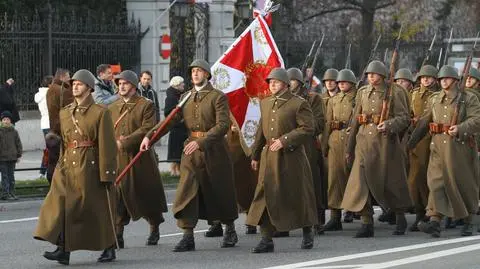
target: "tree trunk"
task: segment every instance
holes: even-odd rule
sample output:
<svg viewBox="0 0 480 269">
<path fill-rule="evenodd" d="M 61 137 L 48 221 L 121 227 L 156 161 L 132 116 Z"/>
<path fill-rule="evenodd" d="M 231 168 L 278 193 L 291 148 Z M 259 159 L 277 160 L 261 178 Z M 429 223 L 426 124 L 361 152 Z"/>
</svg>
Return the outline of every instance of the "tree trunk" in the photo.
<svg viewBox="0 0 480 269">
<path fill-rule="evenodd" d="M 373 44 L 374 17 L 375 13 L 375 7 L 377 4 L 378 0 L 364 0 L 362 9 L 361 13 L 362 19 L 362 29 L 361 27 L 362 38 L 360 42 L 360 51 L 359 56 L 360 54 L 359 64 L 360 62 L 359 68 L 363 68 L 367 63 L 369 55 L 370 55 Z M 360 72 L 364 71 L 359 69 L 359 76 L 361 76 Z"/>
</svg>

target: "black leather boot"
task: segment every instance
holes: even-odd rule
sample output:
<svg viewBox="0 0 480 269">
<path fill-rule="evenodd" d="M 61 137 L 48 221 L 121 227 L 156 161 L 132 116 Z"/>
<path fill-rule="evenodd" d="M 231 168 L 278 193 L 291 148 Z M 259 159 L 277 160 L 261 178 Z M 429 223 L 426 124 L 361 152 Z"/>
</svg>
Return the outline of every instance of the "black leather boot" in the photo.
<svg viewBox="0 0 480 269">
<path fill-rule="evenodd" d="M 352 223 L 354 218 L 354 213 L 350 211 L 346 211 L 344 215 L 344 217 L 343 221 L 346 223 Z"/>
<path fill-rule="evenodd" d="M 392 234 L 395 235 L 404 235 L 407 228 L 407 221 L 405 217 L 405 214 L 401 213 L 403 214 L 397 214 L 396 217 L 396 227 Z"/>
<path fill-rule="evenodd" d="M 414 232 L 420 231 L 418 227 L 418 225 L 420 221 L 424 221 L 426 220 L 426 216 L 425 216 L 424 212 L 417 214 L 416 217 L 415 222 L 409 227 L 409 231 Z"/>
<path fill-rule="evenodd" d="M 110 262 L 114 261 L 116 258 L 115 247 L 113 246 L 110 247 L 104 250 L 100 256 L 97 260 L 97 262 L 103 263 Z"/>
<path fill-rule="evenodd" d="M 116 236 L 118 244 L 120 249 L 123 249 L 124 247 L 124 240 L 123 236 L 124 230 L 124 226 L 116 226 Z"/>
<path fill-rule="evenodd" d="M 314 241 L 314 237 L 313 232 L 311 227 L 304 227 L 303 230 L 303 237 L 301 245 L 301 249 L 312 249 L 313 247 Z"/>
<path fill-rule="evenodd" d="M 184 234 L 183 237 L 175 247 L 174 246 L 173 252 L 179 252 L 194 251 L 195 249 L 195 245 L 194 238 L 193 234 Z"/>
<path fill-rule="evenodd" d="M 355 238 L 366 238 L 373 237 L 374 235 L 374 231 L 373 224 L 362 224 L 360 229 L 359 229 L 354 237 Z"/>
<path fill-rule="evenodd" d="M 147 237 L 146 245 L 157 245 L 160 237 L 159 230 L 159 229 L 158 225 L 151 225 L 150 228 L 150 234 L 148 238 Z"/>
<path fill-rule="evenodd" d="M 315 234 L 320 235 L 324 235 L 325 233 L 325 226 L 322 224 L 316 224 L 318 225 L 314 225 L 314 228 Z"/>
<path fill-rule="evenodd" d="M 324 227 L 324 230 L 327 231 L 339 231 L 343 230 L 343 227 L 340 219 L 330 219 Z M 353 214 L 352 216 L 352 222 L 353 220 Z"/>
<path fill-rule="evenodd" d="M 257 232 L 257 227 L 255 226 L 250 225 L 246 225 L 246 234 L 256 234 Z"/>
<path fill-rule="evenodd" d="M 436 238 L 440 237 L 440 233 L 441 231 L 440 227 L 440 223 L 436 221 L 432 221 L 426 222 L 421 221 L 420 223 L 419 221 L 418 228 L 423 232 L 429 234 L 433 237 Z"/>
<path fill-rule="evenodd" d="M 227 226 L 226 230 L 224 234 L 223 239 L 221 246 L 223 248 L 227 248 L 234 247 L 235 245 L 238 241 L 238 237 L 234 227 L 233 225 L 231 226 Z"/>
<path fill-rule="evenodd" d="M 461 236 L 472 236 L 473 234 L 473 225 L 470 223 L 464 223 L 464 224 L 461 230 Z"/>
<path fill-rule="evenodd" d="M 205 232 L 205 237 L 222 237 L 223 235 L 223 231 L 221 223 L 216 223 L 212 224 L 208 230 L 208 231 Z"/>
<path fill-rule="evenodd" d="M 256 247 L 255 247 L 250 251 L 253 253 L 264 253 L 273 252 L 274 250 L 274 244 L 272 239 L 270 239 L 262 238 Z"/>
<path fill-rule="evenodd" d="M 451 218 L 450 217 L 446 217 L 445 220 L 445 229 L 455 229 L 456 227 L 456 222 Z"/>
<path fill-rule="evenodd" d="M 43 254 L 44 257 L 49 260 L 54 260 L 61 264 L 65 265 L 69 265 L 70 252 L 65 251 L 64 248 L 65 247 L 59 246 L 56 250 L 52 252 L 48 252 L 48 251 Z"/>
</svg>

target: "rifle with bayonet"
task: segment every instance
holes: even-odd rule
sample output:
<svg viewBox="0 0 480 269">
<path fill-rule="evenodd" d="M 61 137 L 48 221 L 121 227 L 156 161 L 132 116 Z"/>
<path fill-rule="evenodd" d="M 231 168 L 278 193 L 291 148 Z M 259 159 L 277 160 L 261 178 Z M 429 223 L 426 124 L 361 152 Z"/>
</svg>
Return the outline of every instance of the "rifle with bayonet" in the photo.
<svg viewBox="0 0 480 269">
<path fill-rule="evenodd" d="M 430 58 L 432 51 L 433 47 L 436 37 L 437 33 L 435 31 L 435 33 L 429 48 L 422 63 L 421 67 L 422 67 L 427 64 Z"/>
<path fill-rule="evenodd" d="M 440 50 L 437 62 L 436 68 L 439 69 L 440 69 L 441 60 L 442 58 L 443 48 L 440 48 Z"/>
<path fill-rule="evenodd" d="M 403 28 L 403 23 L 399 31 L 392 57 L 390 64 L 389 77 L 388 86 L 383 98 L 382 104 L 382 108 L 380 118 L 379 124 L 384 122 L 384 121 L 388 119 L 390 108 L 393 93 L 395 72 L 396 68 L 396 64 L 398 60 L 399 48 L 401 35 Z"/>
<path fill-rule="evenodd" d="M 364 80 L 365 82 L 366 75 L 365 73 L 369 63 L 372 61 L 375 56 L 379 43 L 381 39 L 381 35 L 379 35 L 374 47 L 371 52 L 367 61 L 362 71 L 361 76 L 356 85 L 357 90 L 358 89 L 362 86 L 363 86 Z"/>
<path fill-rule="evenodd" d="M 346 57 L 345 69 L 350 69 L 351 67 L 351 48 L 352 44 L 350 43 L 348 47 L 347 58 Z"/>
<path fill-rule="evenodd" d="M 325 35 L 322 32 L 322 37 L 320 43 L 317 48 L 312 64 L 310 68 L 312 71 L 311 77 L 307 78 L 309 79 L 308 87 L 307 90 L 311 90 L 314 77 L 314 72 L 315 68 L 318 58 L 321 48 L 323 44 Z"/>
<path fill-rule="evenodd" d="M 449 39 L 447 43 L 446 49 L 445 51 L 443 64 L 442 66 L 447 64 L 449 48 L 451 43 L 453 32 L 453 28 L 452 26 L 450 33 Z"/>
<path fill-rule="evenodd" d="M 459 91 L 459 95 L 456 100 L 455 103 L 455 107 L 453 115 L 451 119 L 450 126 L 453 126 L 457 125 L 458 119 L 461 103 L 462 103 L 464 98 L 467 78 L 469 77 L 471 67 L 472 63 L 472 59 L 474 54 L 477 43 L 477 41 L 479 38 L 480 32 L 478 32 L 475 39 L 475 42 L 469 55 L 467 56 L 464 67 L 461 80 L 459 86 L 458 84 Z"/>
<path fill-rule="evenodd" d="M 309 62 L 310 62 L 313 55 L 313 51 L 315 46 L 317 42 L 317 40 L 315 40 L 312 45 L 308 54 L 306 57 L 301 70 L 303 75 L 305 75 L 307 67 L 308 67 Z"/>
</svg>

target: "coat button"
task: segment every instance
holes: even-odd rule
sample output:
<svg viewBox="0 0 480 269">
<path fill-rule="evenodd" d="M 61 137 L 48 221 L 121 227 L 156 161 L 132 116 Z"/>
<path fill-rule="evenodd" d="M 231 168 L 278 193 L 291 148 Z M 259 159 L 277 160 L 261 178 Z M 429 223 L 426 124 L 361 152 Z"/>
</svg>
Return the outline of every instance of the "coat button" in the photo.
<svg viewBox="0 0 480 269">
<path fill-rule="evenodd" d="M 71 153 L 76 154 L 76 151 L 75 150 Z"/>
<path fill-rule="evenodd" d="M 76 130 L 73 132 L 78 133 L 78 131 Z"/>
<path fill-rule="evenodd" d="M 94 163 L 95 165 L 95 161 L 91 161 L 92 166 Z"/>
<path fill-rule="evenodd" d="M 445 144 L 448 142 L 445 140 L 442 142 Z"/>
<path fill-rule="evenodd" d="M 109 174 L 109 171 L 106 171 L 106 174 Z"/>
<path fill-rule="evenodd" d="M 271 130 L 273 131 L 274 129 L 272 126 Z"/>
<path fill-rule="evenodd" d="M 275 119 L 272 119 L 272 123 L 274 120 Z"/>
<path fill-rule="evenodd" d="M 72 162 L 73 165 L 77 164 L 75 163 L 77 162 Z"/>
<path fill-rule="evenodd" d="M 271 111 L 274 113 L 275 113 L 275 110 Z"/>
</svg>

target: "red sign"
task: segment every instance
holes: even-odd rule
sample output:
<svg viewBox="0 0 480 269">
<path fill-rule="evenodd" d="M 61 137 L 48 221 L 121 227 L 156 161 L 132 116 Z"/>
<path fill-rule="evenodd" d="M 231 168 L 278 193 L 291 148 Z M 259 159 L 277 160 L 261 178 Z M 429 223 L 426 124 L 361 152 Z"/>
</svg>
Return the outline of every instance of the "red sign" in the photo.
<svg viewBox="0 0 480 269">
<path fill-rule="evenodd" d="M 171 39 L 169 35 L 165 34 L 161 36 L 160 50 L 160 54 L 163 59 L 167 59 L 170 57 L 171 51 Z"/>
</svg>

